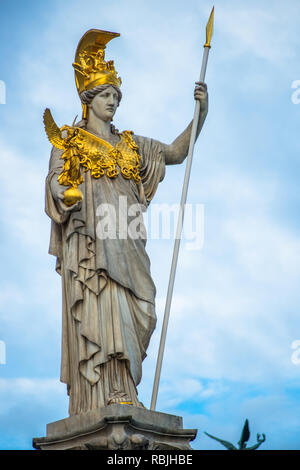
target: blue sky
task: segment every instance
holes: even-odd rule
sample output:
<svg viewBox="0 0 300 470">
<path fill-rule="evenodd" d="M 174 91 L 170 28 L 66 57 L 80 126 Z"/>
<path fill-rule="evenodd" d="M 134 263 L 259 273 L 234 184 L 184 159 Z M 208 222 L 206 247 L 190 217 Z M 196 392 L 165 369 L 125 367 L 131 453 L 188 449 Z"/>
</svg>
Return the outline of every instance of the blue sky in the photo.
<svg viewBox="0 0 300 470">
<path fill-rule="evenodd" d="M 300 106 L 292 103 L 292 82 L 300 79 L 299 1 L 215 1 L 215 30 L 206 79 L 209 91 L 209 115 L 195 148 L 188 202 L 204 205 L 204 245 L 200 251 L 190 251 L 183 242 L 180 253 L 157 410 L 183 416 L 185 427 L 199 429 L 194 449 L 219 449 L 219 445 L 204 435 L 203 430 L 237 443 L 245 419 L 249 418 L 253 441 L 257 432 L 265 432 L 268 437 L 263 449 L 300 449 L 300 365 L 292 362 L 292 342 L 300 338 L 299 301 L 300 255 L 299 180 L 300 142 L 299 138 Z M 6 345 L 6 364 L 0 364 L 0 449 L 30 449 L 32 437 L 45 435 L 46 423 L 67 417 L 67 399 L 65 386 L 59 382 L 61 315 L 60 277 L 54 271 L 55 261 L 48 253 L 50 221 L 44 213 L 44 182 L 47 172 L 50 148 L 43 129 L 42 112 L 49 106 L 58 125 L 70 124 L 80 109 L 71 66 L 79 39 L 87 29 L 96 28 L 120 32 L 122 37 L 110 42 L 106 57 L 112 59 L 123 81 L 123 99 L 115 119 L 116 126 L 169 143 L 185 128 L 193 114 L 193 87 L 200 71 L 205 27 L 212 5 L 209 1 L 188 1 L 87 0 L 84 5 L 78 1 L 26 1 L 2 2 L 0 25 L 1 62 L 0 77 L 6 84 L 6 104 L 0 104 L 1 209 L 0 338 Z M 171 240 L 148 240 L 148 247 L 157 294 L 158 326 L 153 336 L 143 368 L 143 379 L 139 389 L 140 400 L 149 407 L 173 246 Z M 169 168 L 154 202 L 173 204 L 179 202 L 184 169 L 183 165 Z"/>
</svg>

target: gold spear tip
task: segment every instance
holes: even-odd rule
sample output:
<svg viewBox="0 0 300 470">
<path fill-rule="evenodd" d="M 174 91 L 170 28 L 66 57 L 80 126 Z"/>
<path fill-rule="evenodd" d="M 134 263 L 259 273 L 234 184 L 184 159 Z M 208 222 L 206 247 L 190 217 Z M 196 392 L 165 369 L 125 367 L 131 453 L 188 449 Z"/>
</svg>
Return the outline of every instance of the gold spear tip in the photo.
<svg viewBox="0 0 300 470">
<path fill-rule="evenodd" d="M 204 45 L 204 47 L 208 47 L 209 48 L 211 47 L 210 42 L 211 44 L 211 39 L 213 34 L 213 30 L 214 12 L 214 7 L 213 7 L 208 21 L 206 27 L 206 42 Z"/>
</svg>

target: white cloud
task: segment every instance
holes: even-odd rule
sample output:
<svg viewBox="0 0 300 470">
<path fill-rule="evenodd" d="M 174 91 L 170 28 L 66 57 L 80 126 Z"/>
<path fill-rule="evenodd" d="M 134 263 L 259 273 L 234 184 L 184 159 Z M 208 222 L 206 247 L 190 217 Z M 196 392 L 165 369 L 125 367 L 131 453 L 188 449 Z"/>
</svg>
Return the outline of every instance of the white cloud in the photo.
<svg viewBox="0 0 300 470">
<path fill-rule="evenodd" d="M 217 8 L 216 20 L 216 24 L 219 34 L 222 33 L 231 41 L 231 46 L 228 50 L 228 56 L 247 54 L 266 60 L 277 66 L 283 63 L 288 58 L 293 57 L 293 48 L 287 46 L 293 44 L 295 39 L 295 31 L 291 20 L 293 13 L 297 14 L 298 10 L 295 2 L 291 2 L 282 9 L 282 2 L 272 2 L 272 8 L 261 6 L 257 6 L 254 1 L 252 6 L 239 4 L 235 9 L 220 4 Z"/>
<path fill-rule="evenodd" d="M 0 415 L 7 415 L 10 409 L 14 408 L 16 405 L 16 400 L 20 401 L 23 400 L 34 402 L 40 406 L 44 406 L 50 398 L 52 401 L 57 400 L 61 400 L 66 392 L 65 390 L 65 386 L 55 379 L 31 379 L 21 377 L 23 378 L 4 379 L 0 378 Z"/>
<path fill-rule="evenodd" d="M 284 288 L 287 283 L 289 288 L 295 287 L 299 281 L 300 271 L 300 240 L 283 227 L 278 226 L 265 218 L 254 214 L 245 216 L 242 225 L 240 220 L 230 220 L 225 226 L 225 232 L 228 236 L 235 244 L 238 261 L 251 277 L 254 282 L 266 284 L 280 287 Z"/>
<path fill-rule="evenodd" d="M 28 158 L 22 149 L 13 149 L 3 136 L 0 137 L 0 150 L 2 169 L 0 176 L 0 180 L 2 197 L 2 207 L 0 219 L 7 232 L 16 243 L 21 243 L 24 247 L 31 247 L 33 253 L 37 251 L 41 252 L 46 249 L 49 238 L 49 225 L 44 214 L 44 183 L 47 172 L 47 166 L 43 169 L 41 164 Z"/>
</svg>

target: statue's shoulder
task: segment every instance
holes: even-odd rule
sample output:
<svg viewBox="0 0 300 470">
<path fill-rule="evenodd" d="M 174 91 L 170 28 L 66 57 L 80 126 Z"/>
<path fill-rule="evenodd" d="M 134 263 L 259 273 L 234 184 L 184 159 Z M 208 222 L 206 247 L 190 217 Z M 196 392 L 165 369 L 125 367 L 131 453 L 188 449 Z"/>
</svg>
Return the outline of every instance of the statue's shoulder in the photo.
<svg viewBox="0 0 300 470">
<path fill-rule="evenodd" d="M 149 152 L 153 151 L 156 147 L 164 145 L 162 143 L 157 140 L 150 137 L 149 137 L 134 134 L 131 136 L 142 153 Z"/>
</svg>

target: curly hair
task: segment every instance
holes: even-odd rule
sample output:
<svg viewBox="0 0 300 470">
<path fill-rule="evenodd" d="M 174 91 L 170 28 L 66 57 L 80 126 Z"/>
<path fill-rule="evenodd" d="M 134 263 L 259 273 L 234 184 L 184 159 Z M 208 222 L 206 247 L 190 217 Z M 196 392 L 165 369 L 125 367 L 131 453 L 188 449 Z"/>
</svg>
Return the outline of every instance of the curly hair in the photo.
<svg viewBox="0 0 300 470">
<path fill-rule="evenodd" d="M 90 90 L 84 91 L 80 94 L 80 98 L 83 104 L 88 105 L 92 102 L 93 98 L 99 93 L 103 91 L 109 87 L 112 87 L 117 91 L 118 95 L 118 104 L 119 104 L 122 98 L 122 94 L 120 90 L 120 89 L 113 85 L 107 84 L 103 84 L 105 85 L 100 85 L 95 87 Z"/>
</svg>

